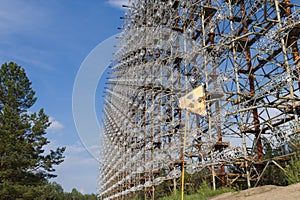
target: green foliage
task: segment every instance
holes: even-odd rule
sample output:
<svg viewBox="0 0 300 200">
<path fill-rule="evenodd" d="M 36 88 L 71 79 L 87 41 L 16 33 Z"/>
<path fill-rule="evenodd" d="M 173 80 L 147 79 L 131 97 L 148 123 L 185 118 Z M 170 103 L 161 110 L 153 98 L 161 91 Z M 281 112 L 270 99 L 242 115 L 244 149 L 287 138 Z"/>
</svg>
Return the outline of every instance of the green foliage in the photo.
<svg viewBox="0 0 300 200">
<path fill-rule="evenodd" d="M 64 200 L 97 200 L 97 196 L 94 194 L 82 194 L 74 188 L 73 188 L 71 192 L 72 193 L 65 193 L 64 196 Z"/>
<path fill-rule="evenodd" d="M 210 197 L 218 195 L 224 193 L 229 192 L 233 192 L 233 190 L 228 188 L 222 188 L 215 190 L 211 190 L 213 189 L 209 186 L 208 186 L 206 182 L 203 182 L 202 186 L 197 191 L 195 194 L 187 195 L 185 193 L 184 199 L 187 200 L 205 200 L 209 198 Z M 177 190 L 176 195 L 173 195 L 166 197 L 161 198 L 160 200 L 181 200 L 181 192 Z"/>
<path fill-rule="evenodd" d="M 287 173 L 286 174 L 288 179 L 288 183 L 291 184 L 297 183 L 300 182 L 300 162 L 298 157 L 297 156 L 293 156 L 289 162 L 288 166 L 286 168 Z"/>
<path fill-rule="evenodd" d="M 12 183 L 3 183 L 5 184 L 4 188 L 2 183 L 1 185 L 2 189 L 6 191 L 4 195 L 0 197 L 0 199 L 11 200 L 96 200 L 97 198 L 95 194 L 83 194 L 74 189 L 69 193 L 64 193 L 63 188 L 58 183 L 54 182 L 50 183 L 46 183 L 41 185 L 35 186 L 26 186 L 18 184 Z"/>
<path fill-rule="evenodd" d="M 159 198 L 169 195 L 170 195 L 171 192 L 169 186 L 171 185 L 170 181 L 164 181 L 164 182 L 157 186 L 156 185 L 155 192 L 155 197 L 156 199 Z"/>
<path fill-rule="evenodd" d="M 38 113 L 29 114 L 28 111 L 34 104 L 36 100 L 35 93 L 31 87 L 31 83 L 27 77 L 24 69 L 12 62 L 8 64 L 4 63 L 0 69 L 0 199 L 32 199 L 40 197 L 43 193 L 48 179 L 56 176 L 54 173 L 54 165 L 60 164 L 64 158 L 63 154 L 65 148 L 58 148 L 55 150 L 51 150 L 49 154 L 44 153 L 44 148 L 49 142 L 45 136 L 46 130 L 50 125 L 49 119 L 42 108 Z"/>
<path fill-rule="evenodd" d="M 285 173 L 282 169 L 278 168 L 278 166 L 270 164 L 265 171 L 264 175 L 261 181 L 261 185 L 275 185 L 284 186 L 288 185 L 287 177 Z M 285 164 L 283 163 L 278 163 L 283 166 Z"/>
<path fill-rule="evenodd" d="M 276 156 L 279 156 L 284 154 L 293 152 L 297 154 L 296 155 L 290 158 L 292 159 L 288 161 L 284 161 L 276 160 L 276 161 L 280 166 L 284 167 L 286 171 L 285 171 L 281 169 L 277 166 L 271 163 L 266 169 L 264 175 L 260 181 L 260 185 L 275 185 L 286 186 L 290 184 L 296 183 L 300 181 L 299 179 L 300 169 L 299 170 L 300 164 L 299 157 L 296 156 L 299 154 L 300 145 L 299 140 L 299 134 L 295 134 L 292 138 L 291 136 L 289 143 L 281 146 L 280 148 L 272 149 L 270 145 L 267 142 L 266 145 L 265 143 L 266 149 L 265 159 L 271 159 Z"/>
<path fill-rule="evenodd" d="M 206 172 L 204 169 L 203 171 L 193 174 L 185 174 L 185 183 L 187 183 L 189 184 L 185 186 L 185 190 L 187 194 L 192 194 L 196 193 L 197 189 L 199 189 L 204 181 L 206 179 L 204 179 Z"/>
<path fill-rule="evenodd" d="M 31 87 L 31 83 L 26 75 L 24 68 L 22 68 L 15 63 L 11 62 L 9 64 L 5 63 L 1 66 L 0 71 L 0 110 L 2 110 L 5 105 L 19 112 L 24 112 L 28 109 L 35 103 L 37 99 L 34 95 L 35 95 L 35 91 L 33 91 Z"/>
<path fill-rule="evenodd" d="M 45 185 L 42 189 L 43 189 L 43 191 L 42 195 L 38 197 L 38 199 L 45 200 L 56 200 L 65 199 L 64 197 L 65 195 L 62 186 L 55 182 L 51 183 L 49 183 Z"/>
<path fill-rule="evenodd" d="M 55 182 L 53 183 L 49 183 L 45 182 L 39 185 L 24 185 L 16 183 L 9 182 L 5 182 L 0 186 L 1 190 L 1 194 L 2 192 L 0 199 L 9 199 L 30 200 L 34 199 L 39 200 L 56 200 L 65 199 L 64 196 L 65 195 L 61 186 Z"/>
</svg>

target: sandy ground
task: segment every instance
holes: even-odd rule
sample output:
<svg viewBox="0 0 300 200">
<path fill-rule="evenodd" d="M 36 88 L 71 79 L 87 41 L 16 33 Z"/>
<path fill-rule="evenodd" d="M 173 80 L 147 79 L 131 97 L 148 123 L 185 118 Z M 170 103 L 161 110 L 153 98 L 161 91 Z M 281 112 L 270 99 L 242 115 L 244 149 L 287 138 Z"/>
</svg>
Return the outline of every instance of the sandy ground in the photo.
<svg viewBox="0 0 300 200">
<path fill-rule="evenodd" d="M 289 186 L 283 187 L 271 185 L 262 186 L 262 187 L 253 188 L 246 190 L 238 192 L 230 193 L 225 193 L 212 198 L 209 200 L 300 200 L 300 183 L 296 184 L 294 184 Z"/>
</svg>

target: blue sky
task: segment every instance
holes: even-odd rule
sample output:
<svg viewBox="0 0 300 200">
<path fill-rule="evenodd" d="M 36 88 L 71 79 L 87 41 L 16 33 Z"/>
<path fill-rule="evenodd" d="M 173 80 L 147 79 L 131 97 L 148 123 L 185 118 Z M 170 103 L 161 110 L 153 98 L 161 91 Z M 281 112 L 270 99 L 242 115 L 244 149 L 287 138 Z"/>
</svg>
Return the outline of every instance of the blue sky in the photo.
<svg viewBox="0 0 300 200">
<path fill-rule="evenodd" d="M 58 146 L 66 146 L 67 149 L 65 154 L 66 158 L 64 163 L 57 167 L 58 178 L 52 180 L 62 184 L 66 192 L 74 188 L 84 193 L 96 193 L 97 184 L 98 166 L 97 162 L 86 150 L 82 144 L 79 137 L 74 124 L 72 112 L 72 93 L 74 81 L 81 64 L 94 47 L 106 39 L 118 33 L 117 27 L 121 27 L 122 21 L 118 18 L 124 15 L 124 11 L 119 7 L 127 1 L 125 0 L 53 0 L 49 1 L 29 0 L 0 0 L 1 5 L 0 10 L 0 63 L 13 61 L 24 67 L 32 83 L 38 99 L 31 111 L 36 111 L 40 108 L 45 108 L 46 113 L 51 117 L 52 125 L 48 130 L 47 136 L 51 142 L 48 148 L 55 148 Z M 96 103 L 99 103 L 101 94 L 97 94 Z M 100 85 L 97 93 L 101 93 L 101 89 L 102 85 Z M 96 110 L 98 115 L 100 114 L 100 110 Z"/>
</svg>

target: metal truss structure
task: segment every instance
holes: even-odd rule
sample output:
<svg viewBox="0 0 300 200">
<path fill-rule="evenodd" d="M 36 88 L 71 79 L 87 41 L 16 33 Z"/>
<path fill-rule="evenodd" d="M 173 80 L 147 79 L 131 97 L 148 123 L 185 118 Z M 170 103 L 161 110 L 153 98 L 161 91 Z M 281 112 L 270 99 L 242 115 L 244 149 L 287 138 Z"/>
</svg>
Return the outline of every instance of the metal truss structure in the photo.
<svg viewBox="0 0 300 200">
<path fill-rule="evenodd" d="M 123 30 L 115 61 L 108 80 L 103 113 L 103 128 L 100 160 L 99 195 L 100 199 L 129 199 L 139 191 L 144 191 L 145 198 L 155 199 L 155 188 L 167 180 L 173 189 L 180 188 L 184 183 L 184 173 L 195 174 L 206 168 L 210 171 L 211 182 L 214 189 L 217 183 L 223 186 L 230 185 L 237 181 L 245 181 L 249 187 L 257 185 L 270 161 L 282 168 L 278 161 L 287 160 L 299 150 L 299 115 L 300 109 L 299 76 L 300 62 L 298 41 L 300 36 L 300 10 L 296 0 L 134 0 L 124 7 L 129 8 L 124 18 Z M 234 173 L 229 170 L 230 166 L 236 168 Z M 179 101 L 186 102 L 179 106 Z"/>
</svg>

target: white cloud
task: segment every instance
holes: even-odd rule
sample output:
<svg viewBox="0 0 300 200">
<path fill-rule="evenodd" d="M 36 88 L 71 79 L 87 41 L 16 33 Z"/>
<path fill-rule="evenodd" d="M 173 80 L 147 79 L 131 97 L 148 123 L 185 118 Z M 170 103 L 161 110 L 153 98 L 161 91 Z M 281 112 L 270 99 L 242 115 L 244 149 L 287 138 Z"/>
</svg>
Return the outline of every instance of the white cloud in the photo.
<svg viewBox="0 0 300 200">
<path fill-rule="evenodd" d="M 63 124 L 56 120 L 52 117 L 49 117 L 49 120 L 51 123 L 50 127 L 46 130 L 50 131 L 54 131 L 53 132 L 60 130 L 64 128 Z"/>
<path fill-rule="evenodd" d="M 66 192 L 71 192 L 72 188 L 76 188 L 79 191 L 83 193 L 96 193 L 98 186 L 98 172 L 99 164 L 96 159 L 92 157 L 81 143 L 79 140 L 74 143 L 68 144 L 63 144 L 56 140 L 52 140 L 45 148 L 45 152 L 49 152 L 51 148 L 52 150 L 58 147 L 66 146 L 66 150 L 64 154 L 65 157 L 64 162 L 57 166 L 55 166 L 56 171 L 53 173 L 59 175 L 50 181 L 55 181 L 62 185 Z"/>
<path fill-rule="evenodd" d="M 122 5 L 128 5 L 128 0 L 109 0 L 107 1 L 109 5 L 110 3 L 110 5 L 115 7 L 123 9 L 121 8 L 123 8 Z"/>
<path fill-rule="evenodd" d="M 77 143 L 71 145 L 67 145 L 67 149 L 66 153 L 69 155 L 76 155 L 82 153 L 89 155 L 92 159 L 97 160 L 99 159 L 100 151 L 100 146 L 98 145 L 85 146 L 79 141 L 75 142 Z"/>
<path fill-rule="evenodd" d="M 71 154 L 76 154 L 81 153 L 87 151 L 83 145 L 78 141 L 74 144 L 72 145 L 67 145 L 67 153 L 73 155 Z"/>
<path fill-rule="evenodd" d="M 77 188 L 77 190 L 83 193 L 95 193 L 98 186 L 97 180 L 98 174 L 98 169 L 99 165 L 97 161 L 86 151 L 84 146 L 78 140 L 75 144 L 67 145 L 66 144 L 65 161 L 56 167 L 56 174 L 59 176 L 53 180 L 61 184 L 66 191 L 70 192 L 73 188 Z"/>
</svg>

